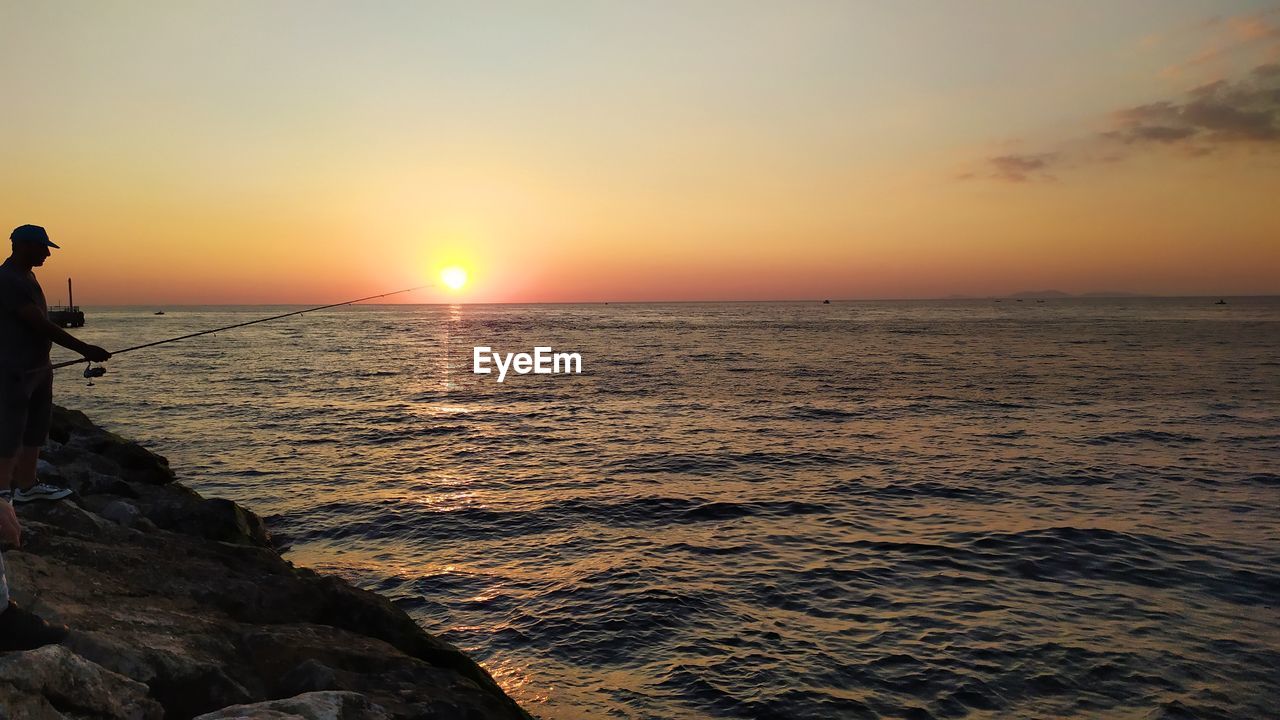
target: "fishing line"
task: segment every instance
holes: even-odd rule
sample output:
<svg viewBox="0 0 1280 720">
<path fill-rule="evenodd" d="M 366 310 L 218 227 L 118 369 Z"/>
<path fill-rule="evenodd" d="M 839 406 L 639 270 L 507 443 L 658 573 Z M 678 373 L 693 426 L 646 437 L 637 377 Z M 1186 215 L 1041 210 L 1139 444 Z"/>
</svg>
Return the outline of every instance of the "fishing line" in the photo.
<svg viewBox="0 0 1280 720">
<path fill-rule="evenodd" d="M 325 309 L 338 307 L 431 287 L 433 284 L 420 286 L 342 302 L 295 311 L 279 315 L 226 326 L 139 345 L 112 352 L 113 356 L 133 351 L 247 326 Z M 93 362 L 83 358 L 51 365 L 52 370 L 88 362 L 85 372 L 85 378 L 101 377 L 107 370 L 102 367 L 93 367 Z"/>
</svg>

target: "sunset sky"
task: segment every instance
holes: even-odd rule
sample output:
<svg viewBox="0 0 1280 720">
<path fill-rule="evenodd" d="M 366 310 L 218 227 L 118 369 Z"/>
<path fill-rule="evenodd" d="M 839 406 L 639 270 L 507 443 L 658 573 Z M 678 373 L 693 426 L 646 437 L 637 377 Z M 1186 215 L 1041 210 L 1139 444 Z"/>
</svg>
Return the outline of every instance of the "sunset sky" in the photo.
<svg viewBox="0 0 1280 720">
<path fill-rule="evenodd" d="M 495 302 L 942 297 L 1045 289 L 1183 294 L 1277 294 L 1280 286 L 1280 4 L 1215 0 L 808 2 L 336 2 L 0 2 L 0 164 L 0 222 L 43 224 L 62 247 L 38 273 L 54 303 L 72 275 L 80 304 L 320 303 L 422 284 L 450 264 L 466 268 L 471 280 L 459 293 L 437 288 L 403 297 L 405 302 Z"/>
</svg>

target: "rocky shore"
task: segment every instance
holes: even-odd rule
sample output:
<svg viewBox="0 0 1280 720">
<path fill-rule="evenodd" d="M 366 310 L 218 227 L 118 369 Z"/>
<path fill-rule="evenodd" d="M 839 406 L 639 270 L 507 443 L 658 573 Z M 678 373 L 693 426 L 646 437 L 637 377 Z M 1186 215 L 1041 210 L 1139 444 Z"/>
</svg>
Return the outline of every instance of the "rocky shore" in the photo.
<svg viewBox="0 0 1280 720">
<path fill-rule="evenodd" d="M 423 631 L 403 612 L 382 597 L 289 563 L 279 555 L 261 518 L 229 500 L 207 499 L 178 483 L 166 459 L 98 427 L 80 412 L 57 408 L 41 478 L 68 485 L 76 493 L 65 501 L 18 506 L 24 529 L 23 547 L 4 552 L 14 597 L 21 604 L 73 630 L 64 644 L 21 653 L 0 653 L 0 720 L 171 720 L 239 718 L 331 720 L 532 719 L 498 687 L 489 674 L 459 650 Z"/>
</svg>

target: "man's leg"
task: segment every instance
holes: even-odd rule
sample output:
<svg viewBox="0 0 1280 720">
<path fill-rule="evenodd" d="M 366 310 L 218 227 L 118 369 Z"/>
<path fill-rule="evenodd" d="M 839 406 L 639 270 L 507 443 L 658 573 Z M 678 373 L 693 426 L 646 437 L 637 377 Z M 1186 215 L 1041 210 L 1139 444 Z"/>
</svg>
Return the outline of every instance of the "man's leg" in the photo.
<svg viewBox="0 0 1280 720">
<path fill-rule="evenodd" d="M 19 448 L 15 458 L 11 459 L 11 482 L 10 487 L 14 489 L 21 489 L 28 490 L 37 483 L 36 473 L 37 464 L 41 446 L 24 446 Z M 0 472 L 3 472 L 3 466 L 0 464 Z M 4 484 L 0 480 L 0 485 Z"/>
<path fill-rule="evenodd" d="M 15 502 L 28 502 L 36 500 L 59 500 L 71 494 L 71 490 L 37 481 L 36 468 L 40 450 L 49 434 L 52 417 L 52 371 L 35 377 L 29 397 L 21 446 L 17 452 L 12 477 Z"/>
<path fill-rule="evenodd" d="M 71 489 L 39 481 L 36 474 L 37 464 L 41 447 L 24 444 L 17 452 L 13 465 L 11 485 L 15 502 L 23 503 L 39 500 L 59 500 L 72 494 Z M 34 438 L 28 438 L 24 442 L 29 442 Z"/>
<path fill-rule="evenodd" d="M 9 371 L 0 371 L 0 490 L 14 490 L 17 486 L 13 481 L 23 445 L 32 445 L 24 440 L 27 435 L 39 427 L 33 429 L 30 415 L 31 397 L 30 388 L 24 383 L 25 377 L 20 373 Z M 51 418 L 51 382 L 50 384 L 49 414 Z M 39 418 L 36 425 L 42 424 Z"/>
<path fill-rule="evenodd" d="M 9 490 L 13 487 L 11 483 L 17 461 L 17 451 L 12 451 L 5 456 L 0 456 L 0 491 Z"/>
<path fill-rule="evenodd" d="M 28 415 L 29 395 L 24 392 L 19 374 L 0 370 L 0 491 L 13 489 L 11 483 L 17 460 L 17 455 L 28 427 Z"/>
</svg>

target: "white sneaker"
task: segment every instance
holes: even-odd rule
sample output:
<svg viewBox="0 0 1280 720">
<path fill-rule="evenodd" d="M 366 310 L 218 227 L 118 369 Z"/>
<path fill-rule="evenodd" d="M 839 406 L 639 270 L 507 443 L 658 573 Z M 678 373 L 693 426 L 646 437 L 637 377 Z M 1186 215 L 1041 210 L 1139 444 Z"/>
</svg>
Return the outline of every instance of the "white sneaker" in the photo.
<svg viewBox="0 0 1280 720">
<path fill-rule="evenodd" d="M 62 499 L 72 494 L 72 491 L 68 488 L 55 486 L 44 482 L 39 482 L 29 489 L 13 488 L 13 502 L 28 502 L 41 500 L 46 501 L 54 501 Z"/>
</svg>

